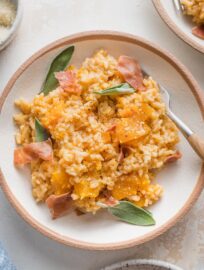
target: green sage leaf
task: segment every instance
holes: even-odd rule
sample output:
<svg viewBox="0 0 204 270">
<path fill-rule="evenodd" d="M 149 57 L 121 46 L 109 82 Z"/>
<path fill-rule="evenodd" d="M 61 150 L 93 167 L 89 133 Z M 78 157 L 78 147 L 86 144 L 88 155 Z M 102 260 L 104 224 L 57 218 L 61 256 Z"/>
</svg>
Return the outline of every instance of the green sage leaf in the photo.
<svg viewBox="0 0 204 270">
<path fill-rule="evenodd" d="M 131 87 L 128 83 L 123 83 L 114 87 L 109 88 L 102 90 L 98 91 L 94 91 L 94 93 L 102 95 L 115 95 L 130 94 L 135 92 L 135 89 Z"/>
<path fill-rule="evenodd" d="M 69 47 L 63 51 L 58 55 L 56 57 L 52 62 L 45 80 L 43 84 L 41 92 L 45 94 L 46 95 L 51 91 L 55 89 L 58 85 L 58 81 L 55 77 L 55 72 L 63 71 L 67 66 L 73 54 L 74 50 L 74 46 L 71 46 Z"/>
<path fill-rule="evenodd" d="M 119 201 L 121 202 L 117 205 L 113 207 L 109 207 L 108 210 L 111 214 L 117 217 L 121 220 L 128 223 L 135 225 L 144 226 L 148 226 L 155 225 L 155 221 L 150 212 L 133 204 L 133 203 L 126 201 Z"/>
<path fill-rule="evenodd" d="M 35 118 L 35 130 L 36 142 L 40 142 L 45 141 L 49 138 L 50 138 L 50 136 L 47 130 L 45 129 L 37 118 Z"/>
</svg>

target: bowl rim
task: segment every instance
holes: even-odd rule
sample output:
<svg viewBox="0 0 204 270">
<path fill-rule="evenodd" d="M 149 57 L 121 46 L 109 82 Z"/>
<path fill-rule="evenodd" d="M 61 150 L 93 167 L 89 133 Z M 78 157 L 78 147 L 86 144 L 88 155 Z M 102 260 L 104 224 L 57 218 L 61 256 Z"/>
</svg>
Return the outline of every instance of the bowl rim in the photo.
<svg viewBox="0 0 204 270">
<path fill-rule="evenodd" d="M 9 33 L 7 37 L 0 45 L 0 51 L 1 51 L 10 43 L 17 33 L 18 28 L 19 28 L 22 17 L 23 11 L 22 2 L 21 0 L 17 0 L 16 7 L 16 15 L 13 23 L 10 29 L 9 28 Z"/>
<path fill-rule="evenodd" d="M 75 34 L 55 41 L 44 47 L 35 53 L 19 67 L 8 82 L 0 98 L 0 116 L 1 114 L 1 110 L 6 99 L 14 84 L 24 71 L 34 62 L 45 54 L 53 50 L 62 46 L 89 40 L 105 39 L 128 42 L 143 47 L 161 57 L 171 64 L 180 74 L 186 82 L 194 95 L 199 106 L 201 113 L 204 119 L 204 97 L 200 88 L 190 72 L 175 57 L 165 50 L 161 49 L 156 45 L 151 42 L 139 37 L 127 33 L 112 31 L 101 30 L 97 31 L 91 31 Z M 198 198 L 204 186 L 204 164 L 202 164 L 200 174 L 195 187 L 188 199 L 181 209 L 163 225 L 142 236 L 133 239 L 115 243 L 99 244 L 77 240 L 61 235 L 41 224 L 30 215 L 13 195 L 0 168 L 0 185 L 12 206 L 16 209 L 17 213 L 28 223 L 39 232 L 50 238 L 66 245 L 89 250 L 114 250 L 127 248 L 141 244 L 151 240 L 162 234 L 178 222 L 180 218 L 184 216 L 195 202 Z"/>
<path fill-rule="evenodd" d="M 155 266 L 159 266 L 167 268 L 165 269 L 168 270 L 182 270 L 181 268 L 168 262 L 163 261 L 159 260 L 151 259 L 130 259 L 132 260 L 128 260 L 120 262 L 115 263 L 105 267 L 100 270 L 113 270 L 122 269 L 118 267 L 124 267 L 128 265 L 131 266 L 146 265 Z"/>
<path fill-rule="evenodd" d="M 178 26 L 170 17 L 163 6 L 163 5 L 161 2 L 161 0 L 153 0 L 153 3 L 158 13 L 161 18 L 174 33 L 181 39 L 186 43 L 198 51 L 202 53 L 204 53 L 204 46 L 201 45 L 189 37 L 185 32 L 181 30 Z"/>
</svg>

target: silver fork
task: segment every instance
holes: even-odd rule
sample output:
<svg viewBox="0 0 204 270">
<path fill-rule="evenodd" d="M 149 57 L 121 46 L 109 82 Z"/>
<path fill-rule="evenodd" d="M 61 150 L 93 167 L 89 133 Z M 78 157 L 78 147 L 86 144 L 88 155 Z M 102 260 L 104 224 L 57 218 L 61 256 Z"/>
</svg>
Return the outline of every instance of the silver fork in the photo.
<svg viewBox="0 0 204 270">
<path fill-rule="evenodd" d="M 175 123 L 178 128 L 183 134 L 196 153 L 199 155 L 202 160 L 204 160 L 204 140 L 201 138 L 188 127 L 181 119 L 172 112 L 170 105 L 170 96 L 168 90 L 163 86 L 159 84 L 158 83 L 159 88 L 166 106 L 166 115 Z M 149 75 L 146 71 L 142 70 L 144 76 L 150 77 L 149 76 Z"/>
<path fill-rule="evenodd" d="M 183 5 L 182 5 L 180 0 L 173 0 L 174 6 L 176 10 L 176 11 L 180 13 L 184 10 Z"/>
</svg>

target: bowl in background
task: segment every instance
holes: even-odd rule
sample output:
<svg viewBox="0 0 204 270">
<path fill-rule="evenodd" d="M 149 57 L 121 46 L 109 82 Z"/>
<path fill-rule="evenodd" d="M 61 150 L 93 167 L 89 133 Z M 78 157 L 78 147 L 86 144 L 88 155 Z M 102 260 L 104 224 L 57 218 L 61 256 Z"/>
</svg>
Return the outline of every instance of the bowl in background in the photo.
<svg viewBox="0 0 204 270">
<path fill-rule="evenodd" d="M 7 38 L 1 43 L 0 44 L 0 51 L 4 49 L 5 47 L 9 45 L 9 44 L 13 39 L 17 33 L 17 31 L 19 27 L 22 17 L 22 4 L 21 0 L 11 0 L 11 1 L 16 7 L 16 16 L 12 25 L 9 31 Z"/>
<path fill-rule="evenodd" d="M 134 260 L 130 260 L 122 262 L 117 263 L 110 266 L 106 267 L 100 270 L 182 270 L 182 269 L 176 266 L 169 263 L 157 260 L 138 259 Z"/>
<path fill-rule="evenodd" d="M 153 0 L 154 5 L 158 13 L 163 20 L 172 31 L 180 38 L 189 45 L 202 53 L 204 53 L 204 40 L 192 34 L 192 28 L 197 25 L 192 22 L 192 18 L 176 11 L 173 1 L 159 0 Z"/>
</svg>

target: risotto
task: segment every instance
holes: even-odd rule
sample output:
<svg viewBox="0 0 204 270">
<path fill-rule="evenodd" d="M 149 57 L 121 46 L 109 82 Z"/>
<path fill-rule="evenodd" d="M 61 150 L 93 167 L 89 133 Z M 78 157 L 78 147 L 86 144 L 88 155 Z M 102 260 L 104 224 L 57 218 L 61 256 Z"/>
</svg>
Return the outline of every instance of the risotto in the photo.
<svg viewBox="0 0 204 270">
<path fill-rule="evenodd" d="M 181 2 L 184 7 L 184 10 L 185 14 L 193 17 L 193 21 L 197 24 L 204 24 L 204 0 L 182 0 Z"/>
<path fill-rule="evenodd" d="M 126 200 L 140 207 L 147 207 L 158 201 L 162 195 L 164 189 L 155 180 L 156 173 L 167 163 L 180 158 L 180 154 L 175 147 L 179 140 L 177 127 L 165 114 L 165 106 L 162 100 L 157 84 L 151 77 L 143 78 L 137 89 L 130 93 L 103 95 L 103 89 L 113 89 L 118 85 L 118 91 L 132 79 L 129 73 L 123 74 L 124 65 L 118 68 L 119 60 L 110 55 L 107 51 L 101 49 L 91 57 L 86 59 L 79 68 L 69 65 L 66 70 L 55 75 L 59 82 L 57 87 L 46 95 L 43 93 L 37 94 L 31 102 L 20 99 L 14 103 L 21 112 L 14 116 L 14 120 L 19 128 L 16 134 L 16 143 L 20 146 L 17 149 L 36 144 L 36 135 L 35 122 L 37 118 L 50 136 L 49 143 L 53 149 L 52 158 L 46 158 L 33 156 L 27 163 L 31 163 L 31 172 L 32 194 L 37 202 L 44 202 L 52 196 L 57 196 L 69 194 L 69 199 L 77 210 L 94 213 L 101 208 L 102 203 Z M 66 83 L 65 72 L 70 82 Z"/>
<path fill-rule="evenodd" d="M 181 0 L 181 3 L 183 7 L 183 11 L 187 16 L 191 16 L 193 20 L 194 23 L 196 23 L 196 25 L 192 30 L 192 34 L 199 38 L 204 40 L 204 0 Z"/>
</svg>

